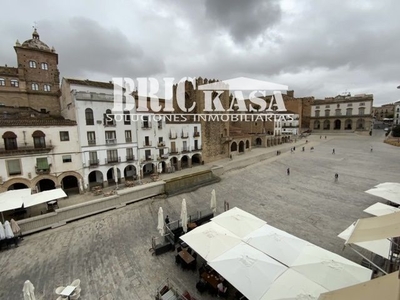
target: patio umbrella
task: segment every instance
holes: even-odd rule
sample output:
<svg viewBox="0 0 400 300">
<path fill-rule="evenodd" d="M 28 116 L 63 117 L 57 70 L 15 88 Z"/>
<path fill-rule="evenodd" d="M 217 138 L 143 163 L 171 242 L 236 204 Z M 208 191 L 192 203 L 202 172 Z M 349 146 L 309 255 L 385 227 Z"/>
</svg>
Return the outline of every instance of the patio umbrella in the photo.
<svg viewBox="0 0 400 300">
<path fill-rule="evenodd" d="M 395 183 L 388 182 L 377 185 L 375 188 L 367 190 L 366 193 L 368 193 L 385 199 L 397 204 L 400 204 L 400 183 Z"/>
<path fill-rule="evenodd" d="M 13 232 L 11 228 L 11 226 L 9 222 L 10 221 L 5 221 L 4 225 L 5 235 L 7 239 L 13 238 L 14 236 Z"/>
<path fill-rule="evenodd" d="M 21 230 L 19 226 L 15 220 L 13 219 L 12 218 L 10 222 L 12 231 L 14 234 L 15 235 L 21 232 Z"/>
<path fill-rule="evenodd" d="M 0 240 L 4 240 L 6 237 L 4 228 L 2 223 L 0 221 Z"/>
<path fill-rule="evenodd" d="M 180 237 L 181 239 L 208 262 L 212 261 L 214 259 L 228 250 L 234 247 L 240 243 L 241 239 L 228 230 L 221 226 L 213 222 L 209 222 L 209 223 L 199 226 L 187 233 Z"/>
<path fill-rule="evenodd" d="M 36 300 L 34 293 L 34 287 L 32 283 L 28 280 L 26 281 L 25 282 L 23 288 L 23 294 L 24 300 Z"/>
<path fill-rule="evenodd" d="M 164 234 L 164 222 L 163 211 L 162 207 L 160 207 L 158 213 L 158 224 L 157 229 L 162 237 Z"/>
<path fill-rule="evenodd" d="M 217 208 L 216 201 L 216 196 L 215 189 L 213 189 L 211 193 L 211 200 L 210 207 L 212 211 L 214 214 L 215 216 Z"/>
<path fill-rule="evenodd" d="M 181 214 L 180 218 L 181 216 L 182 225 L 184 233 L 188 232 L 187 231 L 187 227 L 188 219 L 187 212 L 186 201 L 184 198 L 182 201 Z"/>
</svg>

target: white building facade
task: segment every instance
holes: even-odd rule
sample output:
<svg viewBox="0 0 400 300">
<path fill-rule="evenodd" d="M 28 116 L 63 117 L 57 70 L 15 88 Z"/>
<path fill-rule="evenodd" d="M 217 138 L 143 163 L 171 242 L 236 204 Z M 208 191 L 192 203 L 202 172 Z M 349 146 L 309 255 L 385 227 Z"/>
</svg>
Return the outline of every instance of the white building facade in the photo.
<svg viewBox="0 0 400 300">
<path fill-rule="evenodd" d="M 293 121 L 287 121 L 282 122 L 282 126 L 281 133 L 284 135 L 298 135 L 299 133 L 299 115 L 297 114 L 293 114 Z"/>
<path fill-rule="evenodd" d="M 362 95 L 349 96 L 351 95 L 338 96 L 333 98 L 325 98 L 325 100 L 315 100 L 311 107 L 311 129 L 314 131 L 340 131 L 344 132 L 361 131 L 368 132 L 372 130 L 373 119 L 372 115 L 373 95 L 360 94 Z"/>
<path fill-rule="evenodd" d="M 37 116 L 33 117 L 25 116 L 24 119 L 18 119 L 14 120 L 6 119 L 0 120 L 0 132 L 3 141 L 0 148 L 0 191 L 3 192 L 8 190 L 24 188 L 30 188 L 35 192 L 39 192 L 61 187 L 67 192 L 72 192 L 76 193 L 83 192 L 82 183 L 82 161 L 80 153 L 80 146 L 76 143 L 78 136 L 77 127 L 75 122 L 70 121 Z"/>
<path fill-rule="evenodd" d="M 394 103 L 395 107 L 394 108 L 394 115 L 393 124 L 396 125 L 400 125 L 400 101 L 398 101 Z"/>
<path fill-rule="evenodd" d="M 126 181 L 140 180 L 152 174 L 177 171 L 184 167 L 191 167 L 193 158 L 195 163 L 201 164 L 201 139 L 195 132 L 201 132 L 200 125 L 180 123 L 172 125 L 165 119 L 161 119 L 152 113 L 138 114 L 133 110 L 125 114 L 113 113 L 114 101 L 113 83 L 77 80 L 64 78 L 62 82 L 61 113 L 66 118 L 76 121 L 79 131 L 79 144 L 81 148 L 83 165 L 84 186 L 87 190 L 96 185 L 109 186 Z M 181 135 L 170 135 L 171 130 L 177 132 L 186 132 L 185 137 Z M 174 148 L 170 138 L 176 143 Z"/>
</svg>

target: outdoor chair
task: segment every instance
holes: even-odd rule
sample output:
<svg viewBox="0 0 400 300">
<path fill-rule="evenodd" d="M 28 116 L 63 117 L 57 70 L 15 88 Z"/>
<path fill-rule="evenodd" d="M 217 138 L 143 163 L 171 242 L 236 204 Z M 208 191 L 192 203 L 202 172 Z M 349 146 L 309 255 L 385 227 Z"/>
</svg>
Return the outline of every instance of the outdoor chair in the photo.
<svg viewBox="0 0 400 300">
<path fill-rule="evenodd" d="M 80 279 L 75 279 L 71 284 L 71 286 L 75 286 L 73 287 L 79 288 L 80 286 Z"/>
<path fill-rule="evenodd" d="M 193 251 L 191 248 L 188 248 L 187 252 L 191 255 L 192 255 Z"/>
<path fill-rule="evenodd" d="M 181 263 L 181 257 L 178 255 L 176 255 L 175 258 L 175 262 L 177 265 Z"/>
<path fill-rule="evenodd" d="M 55 290 L 55 292 L 57 295 L 61 295 L 61 292 L 66 288 L 63 286 L 59 286 L 61 287 L 57 287 Z"/>
<path fill-rule="evenodd" d="M 177 253 L 181 252 L 182 251 L 182 247 L 180 246 L 178 246 L 177 249 Z"/>
</svg>

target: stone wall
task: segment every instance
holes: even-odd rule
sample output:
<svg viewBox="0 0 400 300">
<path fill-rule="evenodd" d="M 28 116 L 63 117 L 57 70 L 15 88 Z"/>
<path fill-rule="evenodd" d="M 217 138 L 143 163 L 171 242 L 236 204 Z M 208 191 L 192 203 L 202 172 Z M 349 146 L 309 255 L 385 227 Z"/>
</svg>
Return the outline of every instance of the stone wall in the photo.
<svg viewBox="0 0 400 300">
<path fill-rule="evenodd" d="M 220 181 L 219 177 L 215 176 L 211 170 L 208 170 L 182 176 L 171 179 L 165 181 L 165 192 L 168 196 L 189 191 L 205 185 Z"/>
</svg>

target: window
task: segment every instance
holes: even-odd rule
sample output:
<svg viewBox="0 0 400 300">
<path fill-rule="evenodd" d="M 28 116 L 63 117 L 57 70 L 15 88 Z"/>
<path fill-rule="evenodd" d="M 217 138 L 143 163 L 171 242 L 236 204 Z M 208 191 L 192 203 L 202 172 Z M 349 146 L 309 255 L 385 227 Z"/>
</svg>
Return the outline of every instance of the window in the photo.
<svg viewBox="0 0 400 300">
<path fill-rule="evenodd" d="M 3 135 L 5 150 L 16 150 L 18 149 L 17 142 L 17 137 L 14 132 L 8 131 L 3 134 Z"/>
<path fill-rule="evenodd" d="M 10 160 L 6 161 L 8 172 L 9 176 L 17 175 L 21 175 L 22 174 L 20 160 L 18 159 L 14 159 L 16 160 Z"/>
<path fill-rule="evenodd" d="M 105 114 L 104 115 L 104 125 L 107 126 L 111 126 L 115 125 L 115 119 L 113 114 L 112 114 L 110 109 L 107 109 Z"/>
<path fill-rule="evenodd" d="M 48 70 L 48 64 L 46 63 L 41 63 L 41 69 L 46 70 Z"/>
<path fill-rule="evenodd" d="M 181 150 L 186 151 L 188 151 L 187 144 L 187 142 L 185 141 L 183 141 L 183 149 Z"/>
<path fill-rule="evenodd" d="M 330 110 L 325 110 L 325 115 L 326 117 L 330 115 Z"/>
<path fill-rule="evenodd" d="M 87 125 L 94 125 L 94 119 L 93 110 L 89 108 L 88 107 L 85 111 L 86 126 Z"/>
<path fill-rule="evenodd" d="M 145 140 L 144 145 L 147 146 L 151 146 L 151 143 L 149 139 L 149 136 L 145 136 Z"/>
<path fill-rule="evenodd" d="M 107 150 L 107 160 L 109 163 L 114 162 L 118 162 L 119 160 L 118 156 L 118 152 L 115 148 L 115 150 Z"/>
<path fill-rule="evenodd" d="M 352 107 L 352 104 L 350 103 L 346 105 L 349 107 Z"/>
<path fill-rule="evenodd" d="M 97 165 L 99 163 L 98 160 L 97 153 L 96 151 L 93 151 L 89 152 L 89 165 Z"/>
<path fill-rule="evenodd" d="M 364 107 L 360 107 L 359 110 L 359 115 L 364 115 L 365 113 L 365 108 Z"/>
<path fill-rule="evenodd" d="M 133 152 L 133 148 L 127 148 L 126 151 L 126 159 L 127 161 L 132 160 L 134 160 Z"/>
<path fill-rule="evenodd" d="M 5 79 L 4 78 L 0 78 L 0 86 L 5 86 Z"/>
<path fill-rule="evenodd" d="M 62 157 L 63 163 L 68 163 L 72 162 L 72 158 L 71 155 L 65 155 L 63 156 Z"/>
<path fill-rule="evenodd" d="M 315 109 L 320 109 L 320 106 L 316 106 Z"/>
<path fill-rule="evenodd" d="M 346 116 L 351 116 L 352 114 L 352 108 L 347 108 L 346 111 Z"/>
<path fill-rule="evenodd" d="M 329 109 L 330 107 L 330 105 L 327 105 L 324 107 Z"/>
<path fill-rule="evenodd" d="M 38 171 L 46 171 L 50 169 L 50 167 L 48 163 L 47 157 L 43 158 L 37 158 L 36 161 L 36 167 Z"/>
<path fill-rule="evenodd" d="M 341 109 L 336 109 L 335 112 L 336 117 L 337 116 L 341 116 Z"/>
<path fill-rule="evenodd" d="M 365 106 L 365 103 L 360 103 L 360 106 Z"/>
<path fill-rule="evenodd" d="M 95 145 L 96 143 L 96 139 L 95 132 L 93 131 L 89 131 L 88 133 L 87 131 L 87 136 L 88 144 L 91 145 Z"/>
<path fill-rule="evenodd" d="M 32 83 L 31 87 L 32 85 L 32 90 L 37 91 L 39 90 L 39 85 L 36 83 Z"/>
<path fill-rule="evenodd" d="M 45 139 L 45 134 L 41 131 L 35 131 L 32 135 L 32 136 L 34 140 L 34 148 L 46 148 Z"/>
<path fill-rule="evenodd" d="M 48 84 L 44 84 L 43 89 L 44 87 L 44 91 L 49 92 L 51 91 L 51 86 Z"/>
<path fill-rule="evenodd" d="M 43 108 L 41 108 L 40 111 L 42 113 L 47 113 L 47 109 Z"/>
<path fill-rule="evenodd" d="M 317 110 L 315 112 L 315 117 L 319 117 L 320 116 L 320 112 L 321 111 Z"/>
<path fill-rule="evenodd" d="M 106 144 L 115 144 L 116 142 L 116 132 L 114 131 L 106 131 L 105 134 Z"/>
<path fill-rule="evenodd" d="M 130 112 L 125 111 L 124 114 L 124 125 L 130 125 L 131 123 L 131 117 L 129 113 Z"/>
<path fill-rule="evenodd" d="M 69 132 L 67 131 L 60 131 L 60 141 L 67 141 L 71 140 L 69 138 Z"/>
<path fill-rule="evenodd" d="M 162 120 L 161 118 L 158 122 L 158 129 L 162 129 Z"/>
<path fill-rule="evenodd" d="M 132 142 L 132 137 L 131 130 L 126 130 L 125 133 L 125 138 L 126 142 Z"/>
<path fill-rule="evenodd" d="M 149 121 L 149 120 L 148 116 L 143 116 L 142 128 L 151 128 Z"/>
<path fill-rule="evenodd" d="M 29 67 L 32 68 L 36 68 L 36 62 L 31 60 L 30 62 L 29 60 Z"/>
<path fill-rule="evenodd" d="M 152 160 L 151 151 L 152 150 L 145 150 L 145 154 L 146 160 Z"/>
</svg>

